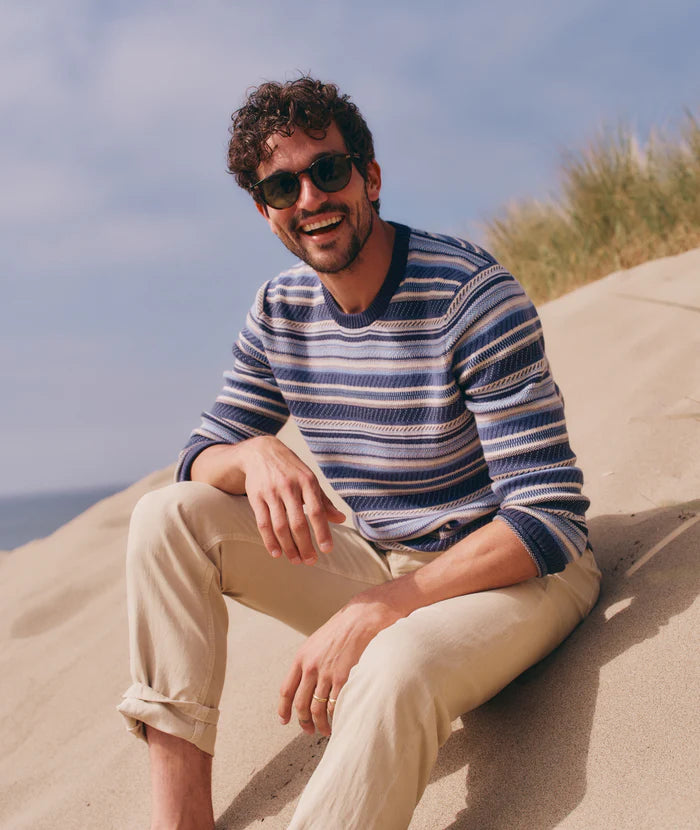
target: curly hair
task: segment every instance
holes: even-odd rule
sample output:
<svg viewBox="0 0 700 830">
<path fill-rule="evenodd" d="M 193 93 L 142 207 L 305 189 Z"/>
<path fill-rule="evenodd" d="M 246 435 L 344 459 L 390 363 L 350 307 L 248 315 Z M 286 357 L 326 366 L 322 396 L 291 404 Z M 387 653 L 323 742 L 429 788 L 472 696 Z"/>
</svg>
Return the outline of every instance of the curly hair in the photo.
<svg viewBox="0 0 700 830">
<path fill-rule="evenodd" d="M 229 130 L 231 137 L 228 148 L 227 167 L 241 188 L 248 189 L 258 180 L 257 169 L 260 163 L 270 157 L 271 151 L 266 140 L 274 133 L 290 136 L 297 127 L 310 134 L 318 132 L 323 139 L 332 121 L 336 124 L 344 140 L 348 152 L 357 155 L 356 166 L 361 175 L 366 179 L 368 163 L 374 160 L 374 149 L 372 135 L 357 106 L 332 83 L 324 83 L 305 75 L 286 83 L 267 82 L 249 91 L 244 105 L 231 115 L 232 124 Z M 259 194 L 252 191 L 253 199 L 262 204 Z M 371 203 L 379 213 L 379 199 Z"/>
</svg>

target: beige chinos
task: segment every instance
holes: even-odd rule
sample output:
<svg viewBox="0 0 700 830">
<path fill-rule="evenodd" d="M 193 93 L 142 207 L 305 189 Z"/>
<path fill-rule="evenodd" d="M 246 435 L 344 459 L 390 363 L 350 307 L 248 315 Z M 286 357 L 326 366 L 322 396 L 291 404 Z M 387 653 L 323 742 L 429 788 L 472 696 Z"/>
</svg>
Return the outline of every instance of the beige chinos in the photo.
<svg viewBox="0 0 700 830">
<path fill-rule="evenodd" d="M 448 738 L 453 719 L 481 704 L 560 643 L 587 614 L 597 599 L 600 575 L 590 550 L 563 572 L 505 588 L 448 599 L 420 609 L 379 633 L 369 644 L 338 697 L 331 736 L 322 759 L 302 795 L 290 826 L 296 830 L 392 830 L 407 827 L 428 779 L 440 745 Z M 144 738 L 144 723 L 187 740 L 213 755 L 219 706 L 224 677 L 228 618 L 223 594 L 276 618 L 309 635 L 358 592 L 414 569 L 438 555 L 395 553 L 380 555 L 351 528 L 331 525 L 335 549 L 310 567 L 273 559 L 262 544 L 251 509 L 245 496 L 231 496 L 203 483 L 181 482 L 145 495 L 132 516 L 127 557 L 127 579 L 132 681 L 119 707 L 131 731 Z"/>
</svg>

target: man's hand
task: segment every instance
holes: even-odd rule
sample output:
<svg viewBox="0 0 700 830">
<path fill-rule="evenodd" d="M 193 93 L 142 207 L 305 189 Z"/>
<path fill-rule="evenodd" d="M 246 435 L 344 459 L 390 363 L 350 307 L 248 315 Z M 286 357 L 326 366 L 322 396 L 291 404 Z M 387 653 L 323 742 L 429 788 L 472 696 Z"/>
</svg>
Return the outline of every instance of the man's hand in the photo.
<svg viewBox="0 0 700 830">
<path fill-rule="evenodd" d="M 330 720 L 336 700 L 349 675 L 351 669 L 357 663 L 368 644 L 380 631 L 397 621 L 403 614 L 381 599 L 383 585 L 358 595 L 311 635 L 299 650 L 280 691 L 278 713 L 282 724 L 288 723 L 294 707 L 302 729 L 312 735 L 317 728 L 322 735 L 329 735 L 331 731 Z"/>
<path fill-rule="evenodd" d="M 276 558 L 285 554 L 290 561 L 314 564 L 317 558 L 309 528 L 310 524 L 319 548 L 324 554 L 332 551 L 332 538 L 328 521 L 343 523 L 345 516 L 332 503 L 322 490 L 316 476 L 298 456 L 277 438 L 265 436 L 246 442 L 242 465 L 245 478 L 245 489 L 264 543 L 271 555 Z"/>
<path fill-rule="evenodd" d="M 255 515 L 257 525 L 266 548 L 274 558 L 284 555 L 292 562 L 312 565 L 318 560 L 311 533 L 312 531 L 321 552 L 328 553 L 333 549 L 329 522 L 342 523 L 346 517 L 332 503 L 323 491 L 313 471 L 291 450 L 275 436 L 260 436 L 235 445 L 215 445 L 201 452 L 192 466 L 192 480 L 205 481 L 227 492 L 246 493 Z"/>
</svg>

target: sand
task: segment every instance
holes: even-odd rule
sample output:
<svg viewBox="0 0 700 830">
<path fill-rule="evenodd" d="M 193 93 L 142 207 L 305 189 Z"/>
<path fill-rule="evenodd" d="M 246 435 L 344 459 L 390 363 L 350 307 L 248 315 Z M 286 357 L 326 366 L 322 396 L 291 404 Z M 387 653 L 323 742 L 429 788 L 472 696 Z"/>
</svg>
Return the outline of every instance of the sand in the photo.
<svg viewBox="0 0 700 830">
<path fill-rule="evenodd" d="M 455 828 L 482 830 L 566 828 L 695 828 L 700 826 L 700 756 L 698 631 L 700 627 L 700 345 L 700 249 L 612 275 L 541 307 L 548 352 L 565 399 L 572 442 L 586 476 L 591 535 L 604 575 L 603 595 L 590 618 L 557 650 L 480 709 L 457 720 L 412 823 L 412 830 Z M 2 741 L 0 768 L 0 827 L 9 829 L 90 828 L 128 830 L 148 827 L 147 757 L 144 746 L 126 734 L 115 706 L 129 681 L 122 556 L 130 511 L 141 494 L 171 480 L 168 468 L 99 503 L 51 535 L 0 557 L 0 686 Z M 322 752 L 324 741 L 276 723 L 276 690 L 301 637 L 276 622 L 230 602 L 229 673 L 225 690 L 215 774 L 215 808 L 220 828 L 285 828 L 298 796 Z M 299 449 L 299 435 L 286 429 L 287 441 Z"/>
</svg>

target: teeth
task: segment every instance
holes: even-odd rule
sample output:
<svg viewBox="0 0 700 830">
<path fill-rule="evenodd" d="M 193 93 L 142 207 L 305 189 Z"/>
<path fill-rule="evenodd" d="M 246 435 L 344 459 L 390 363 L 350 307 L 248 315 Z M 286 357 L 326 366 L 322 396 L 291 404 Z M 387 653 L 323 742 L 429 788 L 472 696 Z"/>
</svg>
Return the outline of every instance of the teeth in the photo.
<svg viewBox="0 0 700 830">
<path fill-rule="evenodd" d="M 315 223 L 306 224 L 301 227 L 302 231 L 306 233 L 309 233 L 322 228 L 338 223 L 342 220 L 342 216 L 338 216 L 319 221 Z"/>
</svg>

